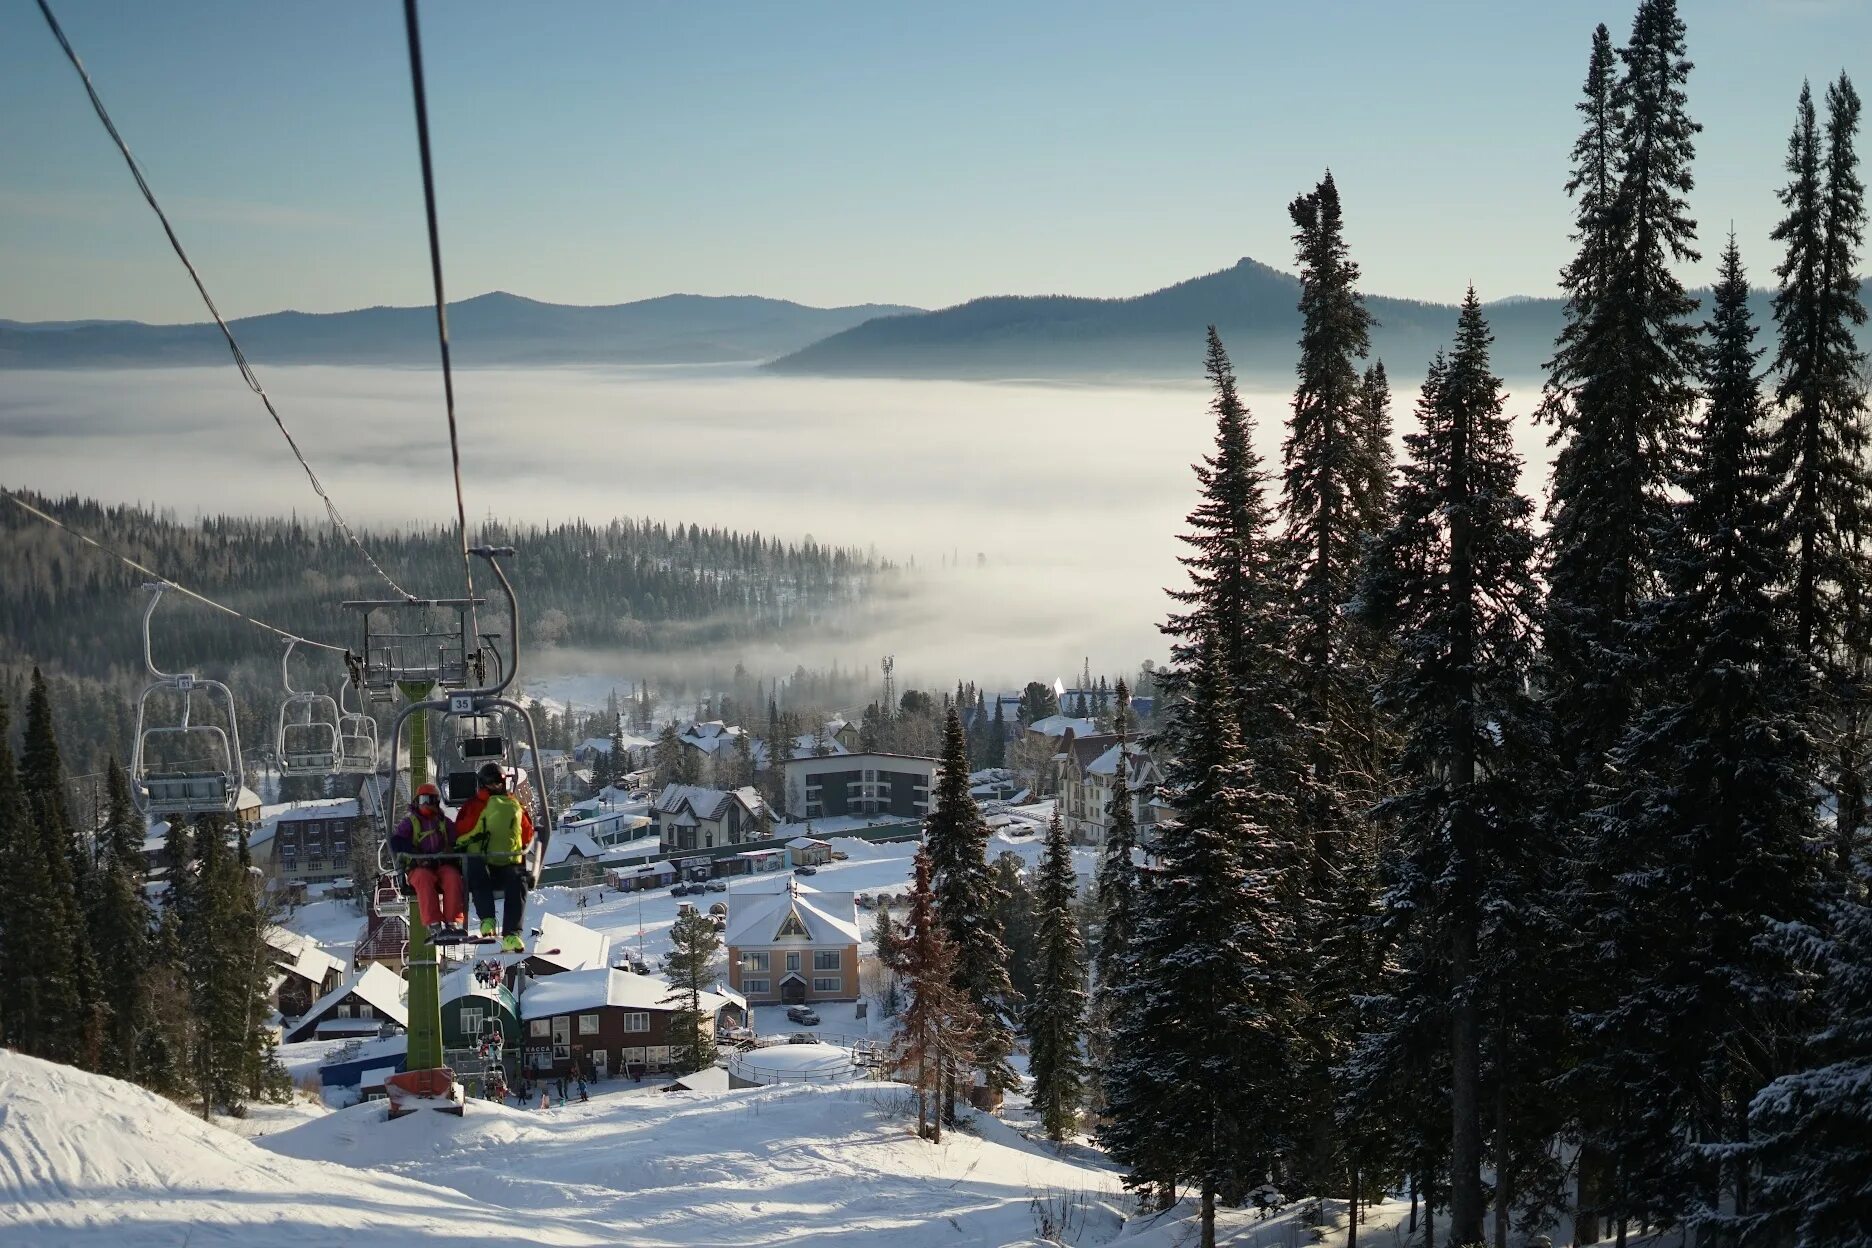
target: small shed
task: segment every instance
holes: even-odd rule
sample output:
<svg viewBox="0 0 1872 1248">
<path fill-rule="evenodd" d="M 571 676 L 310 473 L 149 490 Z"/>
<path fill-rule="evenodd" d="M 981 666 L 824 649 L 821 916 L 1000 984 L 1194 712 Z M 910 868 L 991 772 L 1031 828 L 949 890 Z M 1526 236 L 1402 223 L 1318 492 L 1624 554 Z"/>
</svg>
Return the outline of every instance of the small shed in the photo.
<svg viewBox="0 0 1872 1248">
<path fill-rule="evenodd" d="M 831 862 L 831 847 L 828 841 L 802 836 L 789 840 L 786 844 L 790 865 L 796 867 L 802 865 L 819 866 Z"/>
<path fill-rule="evenodd" d="M 621 892 L 638 891 L 673 885 L 678 879 L 678 869 L 666 860 L 637 865 L 614 868 L 606 872 L 607 884 Z"/>
</svg>

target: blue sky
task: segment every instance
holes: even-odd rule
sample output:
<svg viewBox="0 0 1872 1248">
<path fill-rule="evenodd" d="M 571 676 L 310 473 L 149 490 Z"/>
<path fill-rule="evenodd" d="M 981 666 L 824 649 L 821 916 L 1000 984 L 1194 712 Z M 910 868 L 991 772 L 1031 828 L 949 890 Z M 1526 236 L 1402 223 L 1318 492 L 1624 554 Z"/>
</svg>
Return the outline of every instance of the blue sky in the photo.
<svg viewBox="0 0 1872 1248">
<path fill-rule="evenodd" d="M 1567 249 L 1569 206 L 1561 192 L 1591 28 L 1604 19 L 1622 43 L 1634 5 L 1481 1 L 1141 5 L 1117 3 L 498 3 L 428 0 L 424 26 L 450 296 L 502 289 L 560 302 L 607 303 L 679 291 L 768 294 L 817 304 L 898 301 L 936 307 L 991 292 L 1130 295 L 1248 256 L 1290 268 L 1286 202 L 1330 164 L 1346 198 L 1349 239 L 1373 292 L 1452 301 L 1472 279 L 1486 298 L 1549 291 Z M 401 11 L 393 0 L 276 4 L 236 0 L 61 0 L 59 15 L 225 310 L 232 314 L 424 302 L 428 283 Z M 0 317 L 200 320 L 200 309 L 30 0 L 0 0 Z M 1693 204 L 1709 252 L 1733 220 L 1755 281 L 1771 281 L 1775 189 L 1799 83 L 1847 72 L 1872 89 L 1872 5 L 1865 0 L 1688 0 L 1692 114 L 1703 123 Z"/>
</svg>

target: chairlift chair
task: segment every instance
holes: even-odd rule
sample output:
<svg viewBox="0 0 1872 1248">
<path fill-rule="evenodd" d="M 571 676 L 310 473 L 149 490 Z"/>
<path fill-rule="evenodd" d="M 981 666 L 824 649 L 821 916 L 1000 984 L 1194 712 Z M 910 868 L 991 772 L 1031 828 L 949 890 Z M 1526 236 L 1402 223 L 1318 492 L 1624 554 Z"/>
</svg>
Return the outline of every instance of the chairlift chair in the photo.
<svg viewBox="0 0 1872 1248">
<path fill-rule="evenodd" d="M 471 646 L 470 637 L 477 637 L 471 623 L 472 612 L 486 601 L 478 598 L 423 600 L 359 600 L 343 602 L 342 607 L 360 612 L 363 623 L 363 646 L 356 670 L 359 686 L 364 696 L 374 702 L 393 702 L 400 684 L 434 685 L 446 692 L 469 688 L 485 681 L 491 646 L 478 639 Z M 422 612 L 405 632 L 379 628 L 376 615 L 378 611 Z M 452 610 L 456 616 L 454 626 L 440 627 L 427 623 L 427 612 L 435 608 Z"/>
<path fill-rule="evenodd" d="M 339 772 L 375 774 L 379 752 L 378 726 L 375 719 L 362 711 L 350 711 L 346 705 L 345 694 L 351 682 L 347 681 L 339 687 L 338 709 Z"/>
<path fill-rule="evenodd" d="M 341 770 L 340 711 L 337 703 L 331 696 L 312 691 L 299 691 L 292 687 L 289 668 L 290 655 L 297 642 L 293 639 L 287 641 L 282 660 L 282 680 L 287 696 L 280 706 L 275 745 L 280 773 L 285 776 L 322 776 L 336 774 Z"/>
<path fill-rule="evenodd" d="M 139 696 L 131 772 L 133 796 L 146 815 L 163 816 L 236 812 L 239 806 L 243 778 L 237 716 L 232 692 L 224 683 L 187 673 L 166 673 L 154 666 L 150 622 L 167 583 L 153 582 L 142 587 L 151 594 L 142 619 L 146 667 L 152 679 Z M 183 703 L 179 722 L 174 725 L 153 723 L 149 699 L 159 692 L 179 693 Z M 193 698 L 198 693 L 223 711 L 227 725 L 195 722 Z"/>
</svg>

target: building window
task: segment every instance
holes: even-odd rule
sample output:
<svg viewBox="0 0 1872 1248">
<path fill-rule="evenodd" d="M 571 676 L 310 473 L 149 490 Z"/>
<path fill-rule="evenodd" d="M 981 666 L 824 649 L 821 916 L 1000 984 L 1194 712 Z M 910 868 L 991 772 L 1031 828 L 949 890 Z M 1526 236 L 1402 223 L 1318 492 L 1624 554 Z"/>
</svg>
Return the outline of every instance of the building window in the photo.
<svg viewBox="0 0 1872 1248">
<path fill-rule="evenodd" d="M 814 971 L 839 971 L 842 967 L 842 956 L 840 950 L 820 950 L 814 952 Z"/>
<path fill-rule="evenodd" d="M 582 1036 L 589 1036 L 598 1035 L 600 1030 L 600 1016 L 594 1012 L 589 1014 L 581 1014 L 578 1019 L 578 1034 Z"/>
<path fill-rule="evenodd" d="M 751 952 L 743 955 L 743 972 L 760 972 L 764 973 L 770 970 L 771 961 L 769 952 Z"/>
<path fill-rule="evenodd" d="M 624 1032 L 648 1032 L 650 1028 L 650 1015 L 646 1012 L 627 1012 L 623 1014 Z M 596 1020 L 597 1016 L 588 1016 Z M 596 1026 L 592 1031 L 596 1033 Z"/>
<path fill-rule="evenodd" d="M 776 934 L 776 939 L 787 937 L 807 937 L 808 933 L 803 922 L 796 912 L 790 911 Z"/>
<path fill-rule="evenodd" d="M 788 952 L 786 956 L 786 970 L 789 972 L 799 972 L 801 964 L 801 955 L 797 952 Z"/>
<path fill-rule="evenodd" d="M 815 993 L 836 993 L 842 990 L 843 985 L 841 979 L 836 977 L 815 977 L 812 982 L 812 988 Z"/>
<path fill-rule="evenodd" d="M 463 1007 L 460 1012 L 460 1026 L 463 1033 L 471 1037 L 479 1035 L 482 1026 L 483 1010 L 478 1007 Z"/>
<path fill-rule="evenodd" d="M 743 981 L 742 989 L 745 994 L 752 996 L 771 995 L 771 981 L 766 978 L 750 978 Z"/>
<path fill-rule="evenodd" d="M 551 1034 L 551 1024 L 549 1019 L 536 1019 L 531 1021 L 529 1026 L 530 1036 L 537 1038 L 549 1038 Z"/>
</svg>

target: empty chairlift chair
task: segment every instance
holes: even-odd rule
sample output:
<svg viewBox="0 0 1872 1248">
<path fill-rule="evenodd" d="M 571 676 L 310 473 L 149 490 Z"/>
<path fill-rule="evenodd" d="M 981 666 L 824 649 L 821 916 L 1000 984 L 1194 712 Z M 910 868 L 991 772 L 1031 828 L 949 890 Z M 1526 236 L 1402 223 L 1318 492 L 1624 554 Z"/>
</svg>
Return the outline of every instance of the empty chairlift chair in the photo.
<svg viewBox="0 0 1872 1248">
<path fill-rule="evenodd" d="M 288 664 L 295 641 L 288 641 L 282 660 L 282 680 L 287 696 L 280 707 L 275 746 L 281 774 L 287 776 L 320 776 L 340 772 L 341 740 L 339 705 L 330 695 L 292 689 Z"/>
<path fill-rule="evenodd" d="M 345 694 L 350 685 L 348 681 L 340 687 L 338 728 L 339 756 L 339 771 L 348 774 L 375 774 L 379 750 L 378 728 L 375 719 L 367 713 L 346 709 Z"/>
<path fill-rule="evenodd" d="M 165 673 L 154 666 L 151 642 L 151 619 L 166 585 L 159 582 L 143 586 L 151 595 L 143 617 L 145 661 L 152 680 L 139 697 L 132 767 L 133 794 L 146 814 L 163 817 L 194 814 L 232 813 L 238 809 L 242 785 L 241 754 L 234 698 L 226 684 L 187 673 Z M 183 701 L 178 723 L 157 722 L 150 700 L 159 693 L 177 693 Z M 227 725 L 195 720 L 196 695 L 221 712 Z"/>
</svg>

